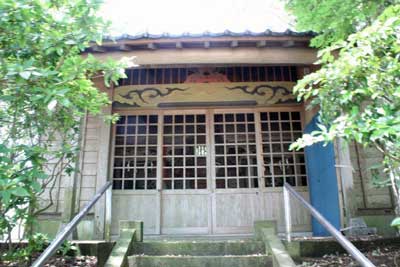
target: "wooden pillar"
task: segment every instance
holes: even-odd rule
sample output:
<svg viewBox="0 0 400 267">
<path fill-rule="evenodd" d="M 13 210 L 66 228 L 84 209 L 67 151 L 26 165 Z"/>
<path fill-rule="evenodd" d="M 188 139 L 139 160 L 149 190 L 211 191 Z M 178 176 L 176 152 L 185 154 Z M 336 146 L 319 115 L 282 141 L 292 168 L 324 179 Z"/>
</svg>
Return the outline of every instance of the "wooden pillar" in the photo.
<svg viewBox="0 0 400 267">
<path fill-rule="evenodd" d="M 58 179 L 66 179 L 68 176 L 68 181 L 64 190 L 64 197 L 63 195 L 64 204 L 62 212 L 62 216 L 61 227 L 70 222 L 74 217 L 79 209 L 78 182 L 81 178 L 81 173 L 83 161 L 83 153 L 85 141 L 86 125 L 86 113 L 81 121 L 80 132 L 77 140 L 80 148 L 78 159 L 75 163 L 75 171 L 70 175 L 62 174 L 64 175 Z M 72 234 L 72 239 L 77 239 L 78 237 L 76 228 Z M 59 188 L 61 185 L 59 183 Z"/>
<path fill-rule="evenodd" d="M 111 133 L 111 123 L 105 122 L 103 116 L 112 115 L 112 106 L 108 105 L 102 109 L 102 113 L 99 117 L 99 137 L 97 166 L 96 185 L 96 191 L 100 189 L 109 179 L 109 165 L 110 155 Z M 99 239 L 105 239 L 105 232 L 106 224 L 105 226 L 106 206 L 106 195 L 103 195 L 102 197 L 95 206 L 94 211 L 94 238 Z M 112 100 L 112 89 L 105 87 L 103 80 L 103 76 L 94 81 L 95 85 L 99 90 L 108 94 L 110 100 Z"/>
<path fill-rule="evenodd" d="M 346 226 L 350 218 L 354 217 L 355 213 L 356 207 L 355 195 L 353 191 L 353 169 L 351 161 L 350 156 L 349 146 L 341 139 L 337 139 L 334 144 L 335 148 L 335 158 L 336 164 L 335 164 L 338 180 L 339 196 L 340 204 L 341 208 L 342 226 Z"/>
</svg>

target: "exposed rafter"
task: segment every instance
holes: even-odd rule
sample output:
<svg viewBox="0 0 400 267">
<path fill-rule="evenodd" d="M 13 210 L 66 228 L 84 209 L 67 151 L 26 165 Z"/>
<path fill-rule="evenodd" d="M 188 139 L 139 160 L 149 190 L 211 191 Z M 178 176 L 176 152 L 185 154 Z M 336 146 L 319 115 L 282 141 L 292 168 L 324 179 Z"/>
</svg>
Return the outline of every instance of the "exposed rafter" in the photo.
<svg viewBox="0 0 400 267">
<path fill-rule="evenodd" d="M 239 48 L 246 47 L 269 48 L 273 47 L 290 48 L 300 47 L 307 48 L 309 44 L 309 41 L 305 39 L 301 39 L 294 37 L 279 38 L 270 39 L 273 37 L 264 37 L 264 39 L 257 38 L 257 39 L 251 37 L 247 40 L 240 36 L 235 39 L 231 38 L 230 39 L 224 38 L 196 38 L 187 39 L 179 38 L 164 40 L 165 39 L 150 40 L 125 40 L 112 43 L 104 43 L 100 46 L 95 43 L 86 51 L 91 52 L 103 53 L 119 51 L 124 52 L 139 51 L 144 49 L 149 50 L 155 50 L 176 49 L 180 50 L 195 49 L 201 47 L 204 49 L 210 50 L 216 48 Z"/>
<path fill-rule="evenodd" d="M 128 45 L 125 44 L 121 44 L 118 48 L 119 50 L 124 51 L 131 51 L 132 49 L 132 47 Z"/>
<path fill-rule="evenodd" d="M 175 44 L 177 49 L 182 49 L 183 47 L 182 42 L 176 42 L 176 44 Z"/>
<path fill-rule="evenodd" d="M 94 45 L 96 46 L 92 46 L 92 51 L 95 52 L 103 53 L 107 51 L 108 50 L 104 47 L 100 47 L 102 46 Z"/>
<path fill-rule="evenodd" d="M 149 43 L 148 45 L 147 43 L 147 48 L 153 50 L 157 49 L 157 46 L 153 43 Z"/>
<path fill-rule="evenodd" d="M 256 45 L 258 48 L 266 47 L 267 42 L 265 41 L 267 40 L 261 40 L 257 42 Z"/>
<path fill-rule="evenodd" d="M 229 45 L 233 48 L 240 46 L 239 45 L 239 44 L 238 40 L 234 40 L 230 42 L 232 43 Z"/>
<path fill-rule="evenodd" d="M 295 41 L 291 40 L 289 40 L 282 43 L 283 48 L 284 47 L 293 47 L 295 45 Z"/>
</svg>

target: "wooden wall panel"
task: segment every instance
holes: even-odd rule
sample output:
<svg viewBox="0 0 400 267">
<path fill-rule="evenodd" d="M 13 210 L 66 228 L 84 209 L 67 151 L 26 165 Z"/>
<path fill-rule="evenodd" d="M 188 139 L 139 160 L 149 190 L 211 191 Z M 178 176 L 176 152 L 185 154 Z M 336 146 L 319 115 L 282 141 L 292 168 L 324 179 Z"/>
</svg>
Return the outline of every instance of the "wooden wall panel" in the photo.
<svg viewBox="0 0 400 267">
<path fill-rule="evenodd" d="M 264 218 L 268 220 L 270 219 L 277 220 L 278 232 L 285 232 L 284 210 L 283 201 L 283 195 L 282 191 L 271 191 L 269 192 L 264 192 L 264 196 L 265 210 Z M 305 232 L 311 230 L 311 218 L 309 212 L 295 199 L 291 198 L 291 205 L 292 227 L 293 231 L 298 231 Z M 309 201 L 309 195 L 307 191 L 301 191 L 296 189 L 305 199 Z"/>
<path fill-rule="evenodd" d="M 382 163 L 383 158 L 380 152 L 373 148 L 364 148 L 351 142 L 350 149 L 350 155 L 353 169 L 354 185 L 354 191 L 357 209 L 391 209 L 392 205 L 391 192 L 389 187 L 383 187 L 379 188 L 373 184 L 373 174 L 370 168 L 375 165 Z M 387 177 L 387 175 L 383 173 L 381 168 L 379 175 L 382 177 Z"/>
<path fill-rule="evenodd" d="M 192 230 L 196 233 L 202 232 L 207 233 L 208 231 L 208 220 L 209 214 L 208 210 L 209 202 L 209 198 L 208 194 L 191 194 L 190 191 L 186 194 L 163 194 L 162 199 L 162 215 L 161 222 L 162 220 L 161 233 L 178 233 L 184 231 L 189 234 Z"/>
<path fill-rule="evenodd" d="M 156 228 L 156 221 L 158 210 L 154 207 L 157 207 L 157 198 L 152 194 L 135 195 L 121 194 L 122 195 L 113 194 L 112 199 L 113 207 L 112 212 L 112 216 L 111 235 L 119 235 L 119 224 L 118 226 L 120 220 L 133 220 L 137 221 L 140 220 L 144 222 L 144 234 L 155 234 Z"/>
<path fill-rule="evenodd" d="M 252 228 L 255 220 L 262 220 L 261 198 L 255 192 L 243 193 L 237 192 L 230 194 L 228 193 L 216 194 L 216 228 Z"/>
</svg>

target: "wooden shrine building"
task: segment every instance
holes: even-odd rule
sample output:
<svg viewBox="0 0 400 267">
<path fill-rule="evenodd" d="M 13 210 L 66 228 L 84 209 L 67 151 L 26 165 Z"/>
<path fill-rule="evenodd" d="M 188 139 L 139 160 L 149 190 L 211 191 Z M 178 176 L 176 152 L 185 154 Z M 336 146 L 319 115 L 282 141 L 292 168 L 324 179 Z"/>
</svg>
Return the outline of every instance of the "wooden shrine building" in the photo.
<svg viewBox="0 0 400 267">
<path fill-rule="evenodd" d="M 80 238 L 102 238 L 110 233 L 116 236 L 120 220 L 144 220 L 145 234 L 199 234 L 203 235 L 252 233 L 254 220 L 277 219 L 279 231 L 284 231 L 284 221 L 282 186 L 285 181 L 291 184 L 331 221 L 338 228 L 345 226 L 351 217 L 362 216 L 370 223 L 387 221 L 392 211 L 392 198 L 388 188 L 374 188 L 371 183 L 372 175 L 367 168 L 380 160 L 377 153 L 353 144 L 334 143 L 327 146 L 315 145 L 303 151 L 291 151 L 288 146 L 305 132 L 309 132 L 316 128 L 316 111 L 308 110 L 292 93 L 293 85 L 305 75 L 315 70 L 316 50 L 309 48 L 310 33 L 265 31 L 257 34 L 251 32 L 172 36 L 158 35 L 122 36 L 115 41 L 106 41 L 100 46 L 93 45 L 87 52 L 100 59 L 134 57 L 137 67 L 126 70 L 127 78 L 106 89 L 101 79 L 95 81 L 98 88 L 108 94 L 112 104 L 104 109 L 105 114 L 119 113 L 120 118 L 116 124 L 106 124 L 101 117 L 87 116 L 82 127 L 83 135 L 79 164 L 80 172 L 70 177 L 74 182 L 59 183 L 57 199 L 52 211 L 45 215 L 43 224 L 64 219 L 91 198 L 97 190 L 109 180 L 113 182 L 113 189 L 108 198 L 103 197 L 79 229 Z M 313 223 L 309 215 L 296 201 L 292 201 L 293 208 L 292 221 L 295 232 L 320 235 L 325 233 L 318 225 Z"/>
</svg>

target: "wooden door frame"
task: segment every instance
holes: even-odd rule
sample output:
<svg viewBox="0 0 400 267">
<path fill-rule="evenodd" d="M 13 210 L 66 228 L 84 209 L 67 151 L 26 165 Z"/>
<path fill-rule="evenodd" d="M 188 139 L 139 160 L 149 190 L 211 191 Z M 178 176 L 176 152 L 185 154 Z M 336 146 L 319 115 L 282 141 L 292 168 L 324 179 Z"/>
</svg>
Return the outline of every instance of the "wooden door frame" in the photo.
<svg viewBox="0 0 400 267">
<path fill-rule="evenodd" d="M 216 225 L 216 194 L 221 193 L 228 189 L 221 189 L 221 192 L 217 192 L 215 181 L 216 177 L 215 156 L 215 148 L 213 118 L 214 113 L 239 113 L 244 112 L 253 113 L 254 117 L 256 141 L 256 150 L 259 186 L 258 188 L 248 188 L 244 189 L 256 191 L 261 204 L 260 208 L 263 216 L 265 212 L 265 207 L 264 194 L 271 192 L 281 192 L 282 188 L 269 188 L 264 186 L 263 171 L 263 162 L 261 150 L 261 133 L 260 112 L 285 112 L 296 111 L 300 112 L 302 126 L 304 130 L 304 106 L 299 104 L 297 105 L 280 105 L 264 107 L 232 107 L 228 109 L 227 107 L 210 107 L 188 108 L 143 109 L 138 110 L 132 109 L 116 109 L 112 112 L 117 112 L 123 115 L 149 115 L 151 114 L 158 115 L 157 156 L 157 187 L 155 192 L 148 192 L 145 190 L 138 192 L 134 190 L 127 192 L 117 190 L 113 190 L 113 194 L 150 194 L 154 193 L 157 199 L 158 207 L 157 206 L 158 214 L 156 220 L 156 225 L 155 234 L 162 234 L 162 210 L 163 208 L 162 197 L 165 190 L 162 190 L 162 181 L 163 157 L 162 153 L 163 141 L 163 121 L 164 115 L 185 114 L 204 114 L 206 118 L 206 145 L 209 152 L 206 157 L 207 171 L 207 189 L 201 190 L 204 194 L 209 194 L 208 223 L 208 234 L 214 234 L 217 232 Z M 114 161 L 114 157 L 113 153 L 115 145 L 115 132 L 116 126 L 112 125 L 111 147 L 109 172 L 110 178 L 112 176 Z M 243 189 L 229 189 L 229 193 L 234 193 L 237 191 L 244 193 Z M 306 187 L 298 187 L 300 191 L 308 191 Z M 176 190 L 172 190 L 171 194 L 183 194 Z"/>
</svg>

